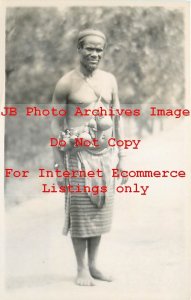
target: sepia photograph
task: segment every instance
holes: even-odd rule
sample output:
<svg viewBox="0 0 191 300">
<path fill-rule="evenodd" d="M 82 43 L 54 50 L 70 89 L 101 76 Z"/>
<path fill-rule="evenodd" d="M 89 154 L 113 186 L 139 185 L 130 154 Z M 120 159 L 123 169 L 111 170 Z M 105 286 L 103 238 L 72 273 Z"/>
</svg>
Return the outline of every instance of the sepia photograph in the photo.
<svg viewBox="0 0 191 300">
<path fill-rule="evenodd" d="M 2 168 L 4 191 L 1 191 L 3 202 L 3 277 L 2 299 L 75 299 L 186 300 L 191 298 L 190 258 L 190 220 L 191 146 L 190 137 L 191 123 L 189 43 L 190 39 L 189 1 L 135 1 L 103 2 L 95 1 L 85 1 L 28 3 L 8 1 L 3 4 L 5 45 L 4 62 L 5 70 L 0 71 L 5 84 L 1 94 Z"/>
</svg>

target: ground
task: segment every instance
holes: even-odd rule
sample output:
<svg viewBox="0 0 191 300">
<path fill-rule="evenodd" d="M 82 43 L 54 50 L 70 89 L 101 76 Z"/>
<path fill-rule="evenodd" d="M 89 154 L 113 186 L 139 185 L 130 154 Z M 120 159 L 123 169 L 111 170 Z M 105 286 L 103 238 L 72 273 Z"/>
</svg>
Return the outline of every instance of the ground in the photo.
<svg viewBox="0 0 191 300">
<path fill-rule="evenodd" d="M 144 140 L 139 150 L 130 150 L 127 162 L 126 169 L 131 169 L 186 170 L 187 174 L 186 178 L 161 179 L 157 178 L 149 180 L 132 178 L 127 184 L 138 182 L 150 186 L 147 196 L 142 196 L 136 193 L 126 194 L 116 194 L 112 232 L 103 236 L 99 258 L 99 266 L 114 276 L 115 280 L 111 283 L 96 281 L 96 287 L 80 287 L 73 284 L 76 272 L 76 265 L 70 237 L 61 235 L 64 222 L 64 202 L 63 195 L 47 194 L 39 194 L 29 201 L 24 202 L 16 207 L 7 210 L 6 217 L 5 275 L 6 279 L 6 299 L 32 299 L 36 298 L 57 300 L 62 299 L 98 299 L 159 300 L 171 299 L 187 300 L 191 294 L 189 290 L 188 237 L 190 233 L 190 227 L 188 223 L 188 206 L 190 178 L 190 169 L 188 149 L 187 125 L 182 122 L 177 126 L 170 128 L 164 132 L 159 132 Z"/>
</svg>

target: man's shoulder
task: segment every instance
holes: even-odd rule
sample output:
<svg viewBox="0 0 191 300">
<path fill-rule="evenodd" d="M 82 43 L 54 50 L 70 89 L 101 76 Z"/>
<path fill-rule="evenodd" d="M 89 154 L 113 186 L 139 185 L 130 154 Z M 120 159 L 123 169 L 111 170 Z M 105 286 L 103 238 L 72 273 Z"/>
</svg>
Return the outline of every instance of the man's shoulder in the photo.
<svg viewBox="0 0 191 300">
<path fill-rule="evenodd" d="M 55 92 L 58 94 L 67 94 L 65 93 L 69 92 L 72 80 L 73 76 L 74 78 L 74 72 L 76 71 L 72 70 L 62 76 L 58 81 L 56 85 Z"/>
<path fill-rule="evenodd" d="M 65 85 L 70 83 L 73 76 L 74 76 L 75 70 L 72 70 L 70 71 L 65 74 L 58 80 L 57 85 L 60 86 Z"/>
</svg>

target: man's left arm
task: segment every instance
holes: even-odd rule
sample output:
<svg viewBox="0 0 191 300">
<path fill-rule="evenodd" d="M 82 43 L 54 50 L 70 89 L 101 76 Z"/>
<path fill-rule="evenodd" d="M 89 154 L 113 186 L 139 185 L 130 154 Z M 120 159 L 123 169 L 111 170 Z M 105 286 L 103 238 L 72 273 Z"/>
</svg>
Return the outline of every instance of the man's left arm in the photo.
<svg viewBox="0 0 191 300">
<path fill-rule="evenodd" d="M 118 140 L 125 140 L 124 127 L 123 121 L 121 116 L 116 115 L 113 120 L 114 124 L 115 138 Z M 120 103 L 118 95 L 118 89 L 117 82 L 114 76 L 112 74 L 112 106 L 115 112 L 116 109 L 120 109 Z M 119 148 L 119 162 L 117 168 L 121 171 L 123 170 L 127 160 L 127 149 L 120 147 Z M 127 182 L 127 178 L 123 178 L 121 183 L 124 184 Z"/>
</svg>

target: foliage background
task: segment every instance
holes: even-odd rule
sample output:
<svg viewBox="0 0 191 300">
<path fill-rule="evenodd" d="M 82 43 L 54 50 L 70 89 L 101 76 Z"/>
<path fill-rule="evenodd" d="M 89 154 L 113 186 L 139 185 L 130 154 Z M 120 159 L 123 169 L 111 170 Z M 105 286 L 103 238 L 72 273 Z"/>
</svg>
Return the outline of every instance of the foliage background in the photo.
<svg viewBox="0 0 191 300">
<path fill-rule="evenodd" d="M 184 17 L 182 9 L 167 9 L 163 7 L 87 7 L 49 8 L 18 8 L 7 8 L 6 17 L 6 105 L 26 104 L 31 105 L 43 105 L 43 107 L 50 103 L 56 83 L 61 76 L 76 66 L 77 62 L 76 40 L 79 31 L 88 27 L 95 27 L 105 32 L 107 39 L 107 49 L 101 67 L 115 75 L 119 86 L 119 96 L 122 104 L 140 104 L 149 101 L 159 103 L 184 105 Z M 6 165 L 13 167 L 36 168 L 42 165 L 52 168 L 52 153 L 47 141 L 50 134 L 50 123 L 48 118 L 26 118 L 21 116 L 6 118 L 6 132 L 5 141 Z M 128 121 L 126 127 L 128 133 Z"/>
</svg>

